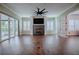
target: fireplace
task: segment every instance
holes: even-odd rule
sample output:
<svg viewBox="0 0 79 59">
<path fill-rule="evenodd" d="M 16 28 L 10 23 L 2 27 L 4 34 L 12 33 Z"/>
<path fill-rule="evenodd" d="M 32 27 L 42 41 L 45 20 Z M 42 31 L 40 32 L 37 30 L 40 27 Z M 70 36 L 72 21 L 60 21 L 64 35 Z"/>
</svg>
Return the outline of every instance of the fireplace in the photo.
<svg viewBox="0 0 79 59">
<path fill-rule="evenodd" d="M 36 35 L 44 35 L 44 25 L 34 25 L 33 28 L 33 34 Z"/>
<path fill-rule="evenodd" d="M 44 18 L 34 18 L 33 21 L 33 35 L 44 35 Z"/>
</svg>

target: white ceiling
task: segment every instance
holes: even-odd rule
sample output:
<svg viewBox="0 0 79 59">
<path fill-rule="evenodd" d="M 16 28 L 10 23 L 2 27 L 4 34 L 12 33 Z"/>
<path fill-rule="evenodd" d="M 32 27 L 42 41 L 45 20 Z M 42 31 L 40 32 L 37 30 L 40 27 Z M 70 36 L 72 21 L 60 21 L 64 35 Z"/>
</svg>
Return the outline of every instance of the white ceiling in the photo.
<svg viewBox="0 0 79 59">
<path fill-rule="evenodd" d="M 65 11 L 71 7 L 75 5 L 76 4 L 70 3 L 7 3 L 2 5 L 4 5 L 4 6 L 8 8 L 14 12 L 18 15 L 22 17 L 34 16 L 33 15 L 34 9 L 35 11 L 37 7 L 42 8 L 40 9 L 47 8 L 45 9 L 49 12 L 45 15 L 50 17 L 53 16 L 53 17 L 58 15 Z"/>
<path fill-rule="evenodd" d="M 73 15 L 71 14 L 75 15 L 79 15 L 79 10 L 77 10 L 72 12 L 68 15 Z"/>
</svg>

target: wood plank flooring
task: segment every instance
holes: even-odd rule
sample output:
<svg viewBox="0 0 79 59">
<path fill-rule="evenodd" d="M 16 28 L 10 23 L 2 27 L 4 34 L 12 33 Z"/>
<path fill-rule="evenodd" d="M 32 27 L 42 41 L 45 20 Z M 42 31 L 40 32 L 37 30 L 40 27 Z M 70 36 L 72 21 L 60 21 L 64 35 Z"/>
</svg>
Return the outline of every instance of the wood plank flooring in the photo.
<svg viewBox="0 0 79 59">
<path fill-rule="evenodd" d="M 66 38 L 55 35 L 50 35 L 46 36 L 24 36 L 12 38 L 9 40 L 3 41 L 5 42 L 0 43 L 0 55 L 75 55 L 79 54 L 79 36 L 71 36 Z"/>
</svg>

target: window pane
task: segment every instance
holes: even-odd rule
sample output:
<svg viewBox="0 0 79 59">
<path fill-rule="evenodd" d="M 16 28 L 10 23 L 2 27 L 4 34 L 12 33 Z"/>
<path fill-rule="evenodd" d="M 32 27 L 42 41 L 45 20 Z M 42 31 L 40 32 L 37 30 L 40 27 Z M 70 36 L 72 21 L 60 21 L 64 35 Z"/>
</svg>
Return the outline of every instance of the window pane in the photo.
<svg viewBox="0 0 79 59">
<path fill-rule="evenodd" d="M 31 24 L 30 21 L 23 21 L 23 31 L 29 31 L 31 26 L 29 25 Z"/>
<path fill-rule="evenodd" d="M 79 31 L 79 20 L 75 20 L 75 31 Z"/>
<path fill-rule="evenodd" d="M 18 20 L 15 20 L 15 35 L 18 35 Z"/>
<path fill-rule="evenodd" d="M 3 14 L 1 14 L 1 20 L 8 20 L 8 16 L 7 16 Z"/>
<path fill-rule="evenodd" d="M 9 33 L 8 30 L 9 32 L 8 25 L 8 21 L 1 21 L 1 40 L 4 40 L 9 38 Z"/>
<path fill-rule="evenodd" d="M 49 31 L 53 31 L 54 29 L 54 25 L 53 21 L 47 21 L 47 30 Z"/>
<path fill-rule="evenodd" d="M 14 26 L 15 22 L 14 24 L 14 19 L 11 18 L 10 21 L 10 37 L 13 37 L 14 35 L 14 30 L 15 32 Z"/>
<path fill-rule="evenodd" d="M 69 20 L 68 25 L 68 30 L 70 31 L 74 31 L 74 27 L 75 23 L 74 20 Z"/>
</svg>

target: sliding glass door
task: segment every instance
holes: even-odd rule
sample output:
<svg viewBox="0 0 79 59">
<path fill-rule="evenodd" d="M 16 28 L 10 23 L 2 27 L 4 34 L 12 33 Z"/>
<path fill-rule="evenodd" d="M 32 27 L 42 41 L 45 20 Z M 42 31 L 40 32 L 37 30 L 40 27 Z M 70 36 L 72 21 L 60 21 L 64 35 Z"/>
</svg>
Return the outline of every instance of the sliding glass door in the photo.
<svg viewBox="0 0 79 59">
<path fill-rule="evenodd" d="M 1 14 L 1 20 L 0 21 L 1 25 L 0 29 L 1 27 L 1 41 L 7 39 L 9 39 L 9 26 L 8 17 L 5 15 Z"/>
<path fill-rule="evenodd" d="M 15 29 L 15 35 L 18 35 L 18 20 L 15 20 L 15 25 L 14 23 Z"/>
<path fill-rule="evenodd" d="M 1 21 L 1 39 L 4 40 L 9 38 L 9 33 L 8 30 L 9 32 L 8 25 L 8 21 Z"/>
<path fill-rule="evenodd" d="M 10 18 L 10 37 L 13 37 L 15 33 L 15 32 L 14 29 L 15 31 L 14 24 L 15 26 L 14 19 L 13 18 Z"/>
<path fill-rule="evenodd" d="M 18 20 L 11 18 L 10 19 L 10 37 L 14 37 L 14 36 L 18 35 Z"/>
<path fill-rule="evenodd" d="M 0 14 L 0 41 L 2 41 L 12 38 L 10 37 L 15 37 L 13 36 L 18 35 L 18 20 L 15 19 L 10 17 L 3 14 Z"/>
</svg>

